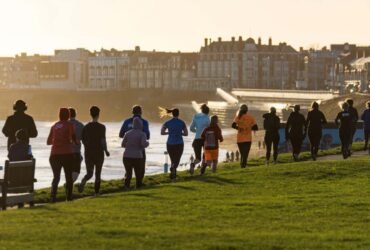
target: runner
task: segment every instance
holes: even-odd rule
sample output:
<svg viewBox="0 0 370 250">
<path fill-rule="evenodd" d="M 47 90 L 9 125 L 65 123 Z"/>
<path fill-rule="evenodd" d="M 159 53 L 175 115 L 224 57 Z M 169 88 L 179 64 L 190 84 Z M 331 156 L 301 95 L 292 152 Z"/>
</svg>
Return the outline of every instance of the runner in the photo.
<svg viewBox="0 0 370 250">
<path fill-rule="evenodd" d="M 368 143 L 370 132 L 370 101 L 366 103 L 367 108 L 363 113 L 361 116 L 362 121 L 363 119 L 364 125 L 364 135 L 365 141 L 364 150 L 366 151 L 368 148 Z M 369 152 L 370 154 L 370 149 Z"/>
<path fill-rule="evenodd" d="M 201 112 L 194 115 L 192 122 L 190 126 L 190 131 L 196 134 L 192 144 L 193 150 L 194 150 L 195 158 L 194 162 L 190 164 L 190 174 L 194 173 L 195 166 L 200 163 L 203 159 L 202 155 L 203 141 L 201 137 L 202 133 L 205 128 L 209 126 L 210 122 L 209 115 L 208 117 L 209 112 L 209 108 L 206 104 L 202 104 L 200 107 Z M 205 164 L 205 162 L 202 162 L 202 168 Z"/>
<path fill-rule="evenodd" d="M 28 138 L 33 138 L 37 137 L 38 133 L 36 126 L 32 117 L 24 113 L 27 109 L 27 107 L 26 103 L 22 100 L 17 100 L 15 104 L 13 106 L 14 114 L 8 117 L 7 118 L 2 131 L 5 136 L 8 137 L 8 141 L 7 145 L 8 151 L 10 146 L 10 145 L 16 142 L 15 134 L 18 130 L 23 129 L 26 133 Z"/>
<path fill-rule="evenodd" d="M 100 114 L 100 109 L 94 105 L 90 109 L 90 114 L 93 120 L 85 126 L 82 131 L 82 141 L 84 145 L 85 151 L 85 156 L 86 174 L 83 178 L 79 186 L 79 193 L 83 192 L 86 182 L 93 176 L 95 168 L 95 183 L 94 187 L 95 195 L 98 195 L 100 190 L 101 174 L 102 169 L 104 161 L 104 152 L 107 157 L 111 156 L 109 152 L 108 152 L 106 140 L 106 129 L 104 125 L 98 122 Z"/>
<path fill-rule="evenodd" d="M 271 149 L 273 146 L 273 163 L 276 164 L 278 155 L 278 147 L 280 138 L 279 133 L 280 123 L 280 119 L 276 114 L 276 108 L 272 107 L 270 109 L 270 113 L 263 114 L 264 122 L 265 136 L 264 140 L 266 145 L 266 165 L 270 165 L 269 164 L 271 153 Z"/>
<path fill-rule="evenodd" d="M 305 132 L 306 131 L 305 126 L 305 117 L 299 112 L 300 110 L 300 105 L 295 105 L 294 107 L 294 111 L 290 114 L 286 124 L 285 133 L 287 143 L 290 139 L 292 145 L 293 151 L 292 149 L 293 159 L 296 161 L 300 160 L 299 159 L 299 155 L 301 151 L 302 144 L 306 135 Z"/>
<path fill-rule="evenodd" d="M 81 163 L 83 158 L 81 154 L 81 141 L 82 131 L 84 127 L 84 126 L 81 122 L 76 119 L 76 110 L 73 108 L 69 108 L 70 116 L 70 120 L 69 120 L 74 126 L 76 136 L 76 140 L 78 144 L 75 144 L 73 147 L 74 152 L 73 167 L 72 178 L 74 183 L 76 181 L 80 173 L 81 167 Z"/>
<path fill-rule="evenodd" d="M 349 148 L 349 157 L 351 154 L 351 150 L 355 133 L 356 133 L 357 128 L 357 124 L 359 117 L 357 109 L 353 107 L 354 104 L 353 99 L 347 99 L 346 102 L 347 102 L 349 106 L 348 111 L 350 113 L 352 117 L 352 125 L 350 129 L 351 129 L 351 138 Z"/>
<path fill-rule="evenodd" d="M 248 113 L 248 106 L 245 104 L 241 105 L 237 115 L 234 120 L 232 124 L 232 128 L 238 130 L 237 137 L 237 142 L 240 154 L 240 162 L 241 168 L 246 168 L 247 164 L 248 157 L 251 146 L 252 140 L 252 131 L 257 131 L 258 127 L 256 121 L 254 117 Z"/>
<path fill-rule="evenodd" d="M 73 182 L 72 178 L 73 154 L 73 144 L 77 144 L 76 137 L 73 124 L 68 121 L 70 115 L 68 108 L 60 108 L 59 115 L 59 121 L 54 124 L 51 128 L 49 135 L 47 139 L 47 145 L 52 145 L 50 159 L 49 158 L 50 163 L 53 173 L 53 178 L 51 190 L 51 202 L 56 202 L 56 198 L 58 186 L 60 179 L 61 169 L 63 168 L 65 174 L 66 184 L 66 197 L 68 201 L 72 200 Z"/>
<path fill-rule="evenodd" d="M 352 133 L 351 127 L 353 126 L 353 120 L 355 119 L 349 111 L 349 106 L 348 102 L 344 102 L 342 105 L 342 110 L 344 111 L 339 112 L 335 120 L 336 125 L 339 126 L 339 135 L 341 142 L 341 146 L 342 154 L 344 159 L 348 158 L 350 155 L 350 145 L 351 141 Z"/>
<path fill-rule="evenodd" d="M 123 138 L 122 145 L 125 149 L 123 157 L 123 163 L 126 171 L 125 175 L 124 186 L 125 190 L 130 190 L 130 183 L 132 176 L 133 169 L 134 170 L 136 179 L 136 188 L 139 189 L 142 185 L 142 181 L 144 177 L 144 171 L 145 167 L 144 163 L 143 152 L 144 150 L 149 144 L 146 138 L 146 134 L 142 131 L 143 129 L 142 121 L 136 116 L 133 120 L 133 129 L 127 132 Z"/>
<path fill-rule="evenodd" d="M 149 125 L 148 121 L 142 118 L 142 107 L 138 105 L 134 105 L 136 106 L 133 106 L 132 111 L 133 116 L 130 118 L 126 119 L 123 123 L 119 133 L 119 137 L 122 138 L 123 138 L 126 133 L 133 128 L 133 120 L 136 116 L 137 117 L 142 121 L 143 127 L 143 131 L 146 135 L 147 136 L 147 140 L 150 140 L 150 136 Z M 144 148 L 143 153 L 144 165 L 145 167 L 146 157 L 146 153 Z M 144 171 L 143 175 L 145 175 L 145 168 L 144 166 Z"/>
<path fill-rule="evenodd" d="M 204 142 L 204 150 L 205 158 L 207 165 L 202 166 L 201 171 L 201 175 L 204 174 L 205 170 L 207 166 L 212 166 L 212 172 L 216 172 L 218 162 L 219 148 L 219 142 L 223 142 L 223 138 L 221 130 L 219 126 L 218 125 L 218 118 L 216 115 L 211 117 L 211 121 L 209 127 L 205 128 L 201 136 L 201 137 Z"/>
<path fill-rule="evenodd" d="M 167 109 L 167 114 L 172 114 L 173 118 L 164 123 L 161 130 L 161 135 L 169 135 L 167 141 L 167 150 L 171 161 L 170 176 L 171 180 L 176 181 L 176 176 L 177 168 L 180 162 L 182 154 L 184 149 L 184 145 L 183 136 L 188 136 L 188 131 L 185 122 L 178 118 L 179 116 L 179 109 L 176 108 L 171 110 Z"/>
<path fill-rule="evenodd" d="M 324 115 L 319 109 L 319 105 L 317 102 L 313 102 L 312 105 L 312 110 L 308 112 L 308 113 L 306 121 L 306 128 L 308 136 L 310 141 L 311 147 L 311 156 L 314 161 L 316 160 L 322 135 L 322 125 L 327 123 L 327 121 Z"/>
</svg>

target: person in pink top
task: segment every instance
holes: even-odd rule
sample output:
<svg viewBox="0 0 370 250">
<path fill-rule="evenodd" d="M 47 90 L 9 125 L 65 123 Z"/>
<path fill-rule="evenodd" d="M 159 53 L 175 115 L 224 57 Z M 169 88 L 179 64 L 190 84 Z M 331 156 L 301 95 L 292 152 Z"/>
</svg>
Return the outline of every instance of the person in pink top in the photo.
<svg viewBox="0 0 370 250">
<path fill-rule="evenodd" d="M 47 145 L 51 145 L 51 152 L 49 160 L 53 173 L 53 179 L 51 189 L 51 202 L 56 202 L 56 198 L 58 186 L 60 179 L 61 170 L 63 167 L 66 181 L 66 196 L 67 200 L 72 200 L 73 183 L 72 174 L 74 145 L 77 144 L 76 137 L 73 124 L 69 120 L 70 114 L 68 108 L 60 108 L 59 113 L 59 121 L 54 124 L 51 128 L 49 135 L 47 139 Z"/>
</svg>

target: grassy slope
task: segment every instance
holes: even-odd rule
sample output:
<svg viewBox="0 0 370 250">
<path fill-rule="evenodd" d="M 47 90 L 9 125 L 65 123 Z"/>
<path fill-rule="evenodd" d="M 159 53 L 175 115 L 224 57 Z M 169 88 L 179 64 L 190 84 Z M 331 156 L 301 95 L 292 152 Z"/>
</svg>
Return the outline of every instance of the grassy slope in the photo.
<svg viewBox="0 0 370 250">
<path fill-rule="evenodd" d="M 163 183 L 138 191 L 110 194 L 97 198 L 77 200 L 70 203 L 62 203 L 44 206 L 33 209 L 15 210 L 0 213 L 0 247 L 16 248 L 81 248 L 160 249 L 166 248 L 177 249 L 192 249 L 196 248 L 209 249 L 333 249 L 370 249 L 370 203 L 369 194 L 370 158 L 366 157 L 342 161 L 307 162 L 280 164 L 272 167 L 254 166 L 242 170 L 234 164 L 225 164 L 218 173 L 190 178 L 182 176 L 183 181 L 176 183 Z M 163 175 L 146 180 L 149 183 L 162 182 Z"/>
</svg>

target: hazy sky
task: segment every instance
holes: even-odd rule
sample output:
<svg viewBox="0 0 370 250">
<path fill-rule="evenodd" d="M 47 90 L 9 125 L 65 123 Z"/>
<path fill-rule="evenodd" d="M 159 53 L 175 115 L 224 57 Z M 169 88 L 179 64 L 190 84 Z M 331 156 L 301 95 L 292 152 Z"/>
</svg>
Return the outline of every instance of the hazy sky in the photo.
<svg viewBox="0 0 370 250">
<path fill-rule="evenodd" d="M 369 17 L 370 9 L 370 0 L 212 0 L 0 0 L 0 22 L 1 26 L 0 47 L 0 55 L 12 55 L 24 51 L 30 53 L 53 53 L 54 48 L 69 48 L 84 47 L 91 50 L 103 48 L 133 49 L 135 45 L 140 45 L 142 49 L 150 50 L 185 51 L 198 51 L 205 37 L 209 37 L 215 40 L 219 36 L 226 40 L 241 35 L 245 39 L 250 36 L 256 39 L 261 36 L 264 44 L 271 35 L 274 44 L 284 40 L 295 47 L 320 47 L 334 43 L 343 43 L 347 41 L 364 45 L 370 45 Z"/>
</svg>

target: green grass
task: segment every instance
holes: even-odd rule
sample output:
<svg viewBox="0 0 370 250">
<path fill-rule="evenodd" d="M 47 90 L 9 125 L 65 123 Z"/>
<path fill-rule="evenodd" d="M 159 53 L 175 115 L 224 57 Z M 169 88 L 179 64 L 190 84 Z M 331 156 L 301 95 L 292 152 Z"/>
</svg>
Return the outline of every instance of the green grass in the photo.
<svg viewBox="0 0 370 250">
<path fill-rule="evenodd" d="M 145 178 L 149 187 L 137 191 L 112 193 L 96 198 L 89 198 L 43 206 L 30 209 L 11 210 L 0 213 L 0 248 L 69 249 L 250 249 L 370 249 L 370 182 L 370 157 L 362 157 L 348 160 L 312 162 L 284 163 L 268 167 L 258 165 L 259 160 L 249 168 L 241 169 L 235 164 L 224 164 L 215 175 L 209 172 L 204 176 L 188 177 L 186 173 L 181 173 L 180 181 L 176 183 L 167 183 L 167 178 L 163 175 Z M 287 161 L 289 156 L 281 156 L 282 161 Z"/>
<path fill-rule="evenodd" d="M 101 186 L 101 194 L 108 194 L 123 191 L 123 179 L 119 180 L 102 181 Z M 149 176 L 146 177 L 144 183 L 149 187 L 165 183 L 169 183 L 168 175 L 162 174 L 161 175 Z M 45 203 L 49 202 L 50 194 L 50 188 L 45 188 L 36 191 L 35 200 L 36 203 Z M 94 192 L 93 184 L 87 184 L 84 193 L 77 193 L 78 184 L 75 185 L 74 190 L 74 198 L 81 198 L 93 196 Z M 293 161 L 291 153 L 283 153 L 279 154 L 278 161 L 280 163 L 292 163 Z M 339 147 L 329 149 L 320 151 L 319 152 L 319 156 L 334 155 L 340 154 L 341 152 Z M 265 157 L 261 157 L 256 159 L 252 159 L 248 161 L 248 166 L 257 166 L 265 164 Z M 58 191 L 57 201 L 63 201 L 66 199 L 64 191 L 64 188 L 60 187 Z M 310 152 L 302 152 L 299 158 L 303 161 L 311 159 Z M 363 142 L 357 142 L 353 144 L 353 150 L 356 151 L 362 150 L 363 146 Z M 185 172 L 185 174 L 180 175 L 179 181 L 185 181 L 189 180 L 189 176 Z"/>
</svg>

